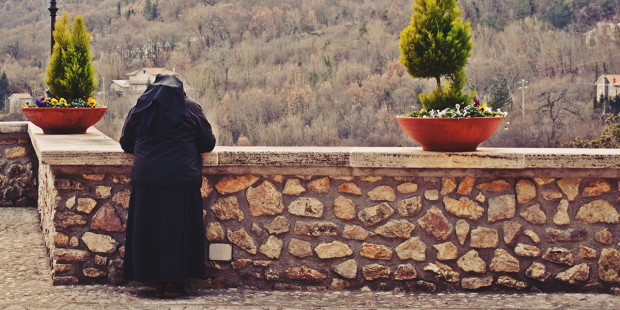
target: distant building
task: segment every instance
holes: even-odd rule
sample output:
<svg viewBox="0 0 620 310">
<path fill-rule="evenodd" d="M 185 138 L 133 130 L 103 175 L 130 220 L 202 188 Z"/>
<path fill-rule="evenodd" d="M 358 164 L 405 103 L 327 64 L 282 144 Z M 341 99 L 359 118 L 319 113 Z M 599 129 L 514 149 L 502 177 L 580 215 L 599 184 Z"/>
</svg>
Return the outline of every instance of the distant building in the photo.
<svg viewBox="0 0 620 310">
<path fill-rule="evenodd" d="M 606 97 L 615 97 L 620 95 L 620 74 L 604 74 L 599 77 L 595 84 L 596 86 L 596 97 L 598 100 L 601 96 Z"/>
<path fill-rule="evenodd" d="M 17 93 L 13 94 L 8 97 L 9 103 L 9 114 L 14 114 L 21 113 L 21 106 L 22 106 L 26 103 L 30 103 L 30 104 L 34 103 L 34 99 L 30 94 L 24 93 Z"/>
<path fill-rule="evenodd" d="M 111 84 L 109 89 L 113 92 L 124 93 L 141 93 L 145 91 L 148 85 L 154 82 L 155 78 L 158 74 L 177 75 L 179 74 L 168 70 L 164 68 L 143 68 L 126 74 L 128 76 L 128 80 L 113 80 Z"/>
</svg>

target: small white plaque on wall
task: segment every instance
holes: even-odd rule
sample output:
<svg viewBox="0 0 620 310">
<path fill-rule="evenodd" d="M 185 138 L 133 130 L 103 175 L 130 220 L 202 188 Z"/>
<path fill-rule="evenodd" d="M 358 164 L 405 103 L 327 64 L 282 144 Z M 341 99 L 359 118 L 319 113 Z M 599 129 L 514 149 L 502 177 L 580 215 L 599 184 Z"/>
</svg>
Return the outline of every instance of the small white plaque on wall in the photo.
<svg viewBox="0 0 620 310">
<path fill-rule="evenodd" d="M 224 243 L 212 243 L 210 244 L 209 245 L 209 260 L 214 261 L 232 261 L 232 244 Z"/>
</svg>

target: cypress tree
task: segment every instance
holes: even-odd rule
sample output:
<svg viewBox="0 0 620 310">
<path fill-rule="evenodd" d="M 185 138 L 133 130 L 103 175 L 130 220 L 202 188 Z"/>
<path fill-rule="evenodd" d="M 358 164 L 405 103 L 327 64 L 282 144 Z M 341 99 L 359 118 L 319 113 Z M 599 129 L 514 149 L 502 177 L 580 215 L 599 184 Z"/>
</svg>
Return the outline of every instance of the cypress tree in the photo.
<svg viewBox="0 0 620 310">
<path fill-rule="evenodd" d="M 3 73 L 0 76 L 0 109 L 4 109 L 5 101 L 8 96 L 10 91 L 9 88 L 9 82 L 7 76 L 5 72 L 1 72 Z"/>
<path fill-rule="evenodd" d="M 47 78 L 45 81 L 53 95 L 66 99 L 70 102 L 76 99 L 81 99 L 86 100 L 92 96 L 97 87 L 97 83 L 95 77 L 95 70 L 92 60 L 92 56 L 90 52 L 90 40 L 91 34 L 87 30 L 82 17 L 78 15 L 74 20 L 70 30 L 68 24 L 69 18 L 65 12 L 60 21 L 55 25 L 56 29 L 53 34 L 56 42 L 47 72 Z"/>
<path fill-rule="evenodd" d="M 493 85 L 490 92 L 490 99 L 488 105 L 493 109 L 498 109 L 508 105 L 512 106 L 512 98 L 510 95 L 508 87 L 506 78 L 502 74 L 498 74 L 493 81 Z"/>
<path fill-rule="evenodd" d="M 400 38 L 401 62 L 411 76 L 415 78 L 434 78 L 437 83 L 437 88 L 429 94 L 420 94 L 420 100 L 425 109 L 443 109 L 470 101 L 473 93 L 463 94 L 462 90 L 466 83 L 466 75 L 464 70 L 473 47 L 471 39 L 469 22 L 463 23 L 460 10 L 456 0 L 415 0 L 410 25 L 401 32 Z M 442 86 L 442 78 L 448 81 L 448 85 Z"/>
</svg>

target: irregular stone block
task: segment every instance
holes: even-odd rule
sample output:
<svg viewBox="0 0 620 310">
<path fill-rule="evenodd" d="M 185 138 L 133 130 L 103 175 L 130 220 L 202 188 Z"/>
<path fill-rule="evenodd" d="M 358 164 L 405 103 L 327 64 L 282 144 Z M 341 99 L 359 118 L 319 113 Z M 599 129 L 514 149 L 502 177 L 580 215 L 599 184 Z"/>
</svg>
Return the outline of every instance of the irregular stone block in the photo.
<svg viewBox="0 0 620 310">
<path fill-rule="evenodd" d="M 65 205 L 68 209 L 72 209 L 75 206 L 76 202 L 76 196 L 72 196 L 66 200 Z"/>
<path fill-rule="evenodd" d="M 434 206 L 428 210 L 424 216 L 417 221 L 419 225 L 425 232 L 439 240 L 446 240 L 452 232 L 453 227 L 443 214 L 441 210 Z"/>
<path fill-rule="evenodd" d="M 394 279 L 399 281 L 402 280 L 406 281 L 407 280 L 411 280 L 417 278 L 417 273 L 414 266 L 410 264 L 402 264 L 397 267 L 397 269 L 394 274 Z"/>
<path fill-rule="evenodd" d="M 541 225 L 545 224 L 547 217 L 546 219 L 546 214 L 542 211 L 539 204 L 535 204 L 533 205 L 528 207 L 520 212 L 520 216 L 529 222 L 535 225 Z"/>
<path fill-rule="evenodd" d="M 598 270 L 599 278 L 603 281 L 609 283 L 620 283 L 620 252 L 615 249 L 610 248 L 606 248 L 601 251 L 601 255 L 598 262 Z"/>
<path fill-rule="evenodd" d="M 314 192 L 317 193 L 327 193 L 329 190 L 331 184 L 330 183 L 329 177 L 324 177 L 322 178 L 313 180 L 308 184 L 308 188 Z"/>
<path fill-rule="evenodd" d="M 596 233 L 595 232 L 594 239 L 598 242 L 607 245 L 611 245 L 613 242 L 613 237 L 611 233 L 607 228 L 606 228 L 602 230 Z"/>
<path fill-rule="evenodd" d="M 412 259 L 416 261 L 426 261 L 426 257 L 425 253 L 426 251 L 426 247 L 425 243 L 420 240 L 419 237 L 413 237 L 398 245 L 395 249 L 398 257 L 402 260 Z"/>
<path fill-rule="evenodd" d="M 520 243 L 515 247 L 515 254 L 519 256 L 526 257 L 536 257 L 540 256 L 541 252 L 540 251 L 537 247 Z"/>
<path fill-rule="evenodd" d="M 457 258 L 458 254 L 458 250 L 456 246 L 451 242 L 446 242 L 441 244 L 433 245 L 433 247 L 438 251 L 437 255 L 437 259 L 440 260 L 452 260 Z"/>
<path fill-rule="evenodd" d="M 299 179 L 289 179 L 285 184 L 283 192 L 283 194 L 290 195 L 298 196 L 306 191 L 306 190 L 301 184 Z"/>
<path fill-rule="evenodd" d="M 550 242 L 573 241 L 581 241 L 586 239 L 587 235 L 587 231 L 584 229 L 573 229 L 561 230 L 550 228 L 546 228 L 546 233 L 547 237 Z"/>
<path fill-rule="evenodd" d="M 429 263 L 425 268 L 424 266 L 424 271 L 429 271 L 435 273 L 437 277 L 443 279 L 448 282 L 456 282 L 460 281 L 460 273 L 453 270 L 450 266 L 443 264 L 439 262 Z"/>
<path fill-rule="evenodd" d="M 389 204 L 384 202 L 375 206 L 366 208 L 362 210 L 358 213 L 358 218 L 367 226 L 372 226 L 388 218 L 393 215 L 395 211 L 391 208 Z"/>
<path fill-rule="evenodd" d="M 541 194 L 544 200 L 548 201 L 552 200 L 561 199 L 562 197 L 562 193 L 553 189 L 545 188 L 541 190 Z"/>
<path fill-rule="evenodd" d="M 486 196 L 481 193 L 478 193 L 478 194 L 475 199 L 477 201 L 481 203 L 484 203 L 486 200 Z"/>
<path fill-rule="evenodd" d="M 398 220 L 391 220 L 387 223 L 383 225 L 376 228 L 374 232 L 379 235 L 389 238 L 402 238 L 406 239 L 410 238 L 411 232 L 415 229 L 415 225 L 404 219 Z"/>
<path fill-rule="evenodd" d="M 564 282 L 568 282 L 569 284 L 574 285 L 578 281 L 582 282 L 587 280 L 589 276 L 589 266 L 585 263 L 583 263 L 572 267 L 565 271 L 559 273 L 555 278 L 560 281 Z"/>
<path fill-rule="evenodd" d="M 378 264 L 370 264 L 362 267 L 362 273 L 365 280 L 370 281 L 383 278 L 388 279 L 391 272 L 389 267 Z"/>
<path fill-rule="evenodd" d="M 310 222 L 296 221 L 294 231 L 295 234 L 311 236 L 318 237 L 333 236 L 337 236 L 337 225 L 331 222 Z"/>
<path fill-rule="evenodd" d="M 317 218 L 321 218 L 323 215 L 324 207 L 322 203 L 318 199 L 309 197 L 300 197 L 295 200 L 289 204 L 288 208 L 288 212 L 293 215 L 300 216 Z"/>
<path fill-rule="evenodd" d="M 95 207 L 97 203 L 95 199 L 89 198 L 78 198 L 77 207 L 77 211 L 88 214 L 90 214 Z"/>
<path fill-rule="evenodd" d="M 304 266 L 297 267 L 290 267 L 284 270 L 283 276 L 287 279 L 313 283 L 319 283 L 323 282 L 327 279 L 327 275 L 317 270 Z"/>
<path fill-rule="evenodd" d="M 210 185 L 208 179 L 204 176 L 203 176 L 200 190 L 201 194 L 201 198 L 206 198 L 209 196 L 213 189 Z"/>
<path fill-rule="evenodd" d="M 562 264 L 570 266 L 574 266 L 574 261 L 572 253 L 568 249 L 556 247 L 548 249 L 542 257 L 545 260 L 558 264 Z"/>
<path fill-rule="evenodd" d="M 564 200 L 561 200 L 557 208 L 557 211 L 553 219 L 554 224 L 559 225 L 566 225 L 570 224 L 570 218 L 568 214 L 568 211 L 569 203 L 567 200 L 563 199 Z"/>
<path fill-rule="evenodd" d="M 534 243 L 538 244 L 540 241 L 540 237 L 533 231 L 528 229 L 524 231 L 524 234 L 530 238 Z"/>
<path fill-rule="evenodd" d="M 257 254 L 257 249 L 253 239 L 252 239 L 243 228 L 236 231 L 227 230 L 227 237 L 230 242 L 236 245 L 245 251 L 251 254 Z"/>
<path fill-rule="evenodd" d="M 222 195 L 230 194 L 238 192 L 247 188 L 251 186 L 261 178 L 251 175 L 244 175 L 246 176 L 229 177 L 225 177 L 220 180 L 215 186 L 216 190 Z"/>
<path fill-rule="evenodd" d="M 90 268 L 86 268 L 83 270 L 83 274 L 87 277 L 92 278 L 98 278 L 106 276 L 108 274 L 104 271 L 93 267 L 88 267 Z"/>
<path fill-rule="evenodd" d="M 591 259 L 596 258 L 597 255 L 597 251 L 589 247 L 582 245 L 580 245 L 579 248 L 579 252 L 578 257 L 583 260 L 584 259 Z"/>
<path fill-rule="evenodd" d="M 54 264 L 53 268 L 54 272 L 54 275 L 57 275 L 63 273 L 73 273 L 74 270 L 73 265 L 74 264 Z"/>
<path fill-rule="evenodd" d="M 494 272 L 519 272 L 519 260 L 509 254 L 506 250 L 502 249 L 495 249 L 494 256 L 491 262 L 490 266 L 490 270 Z"/>
<path fill-rule="evenodd" d="M 479 253 L 475 250 L 471 250 L 457 260 L 457 264 L 459 268 L 466 272 L 485 273 L 486 271 L 486 264 L 484 260 L 480 258 Z"/>
<path fill-rule="evenodd" d="M 77 214 L 70 212 L 56 212 L 54 220 L 55 224 L 59 227 L 65 228 L 73 226 L 81 226 L 87 224 L 87 219 L 85 216 Z"/>
<path fill-rule="evenodd" d="M 407 183 L 403 183 L 397 186 L 397 190 L 399 193 L 406 194 L 414 193 L 418 191 L 418 185 L 411 182 L 405 182 Z"/>
<path fill-rule="evenodd" d="M 206 232 L 205 234 L 208 241 L 212 242 L 216 242 L 225 241 L 225 236 L 224 231 L 220 223 L 218 222 L 210 222 L 207 226 Z"/>
<path fill-rule="evenodd" d="M 463 278 L 461 281 L 461 285 L 463 289 L 473 290 L 478 289 L 482 287 L 487 287 L 491 286 L 493 281 L 493 277 L 491 276 L 487 276 L 489 277 L 476 278 L 478 277 L 471 277 Z"/>
<path fill-rule="evenodd" d="M 545 265 L 541 263 L 537 262 L 534 262 L 526 271 L 526 276 L 539 281 L 542 282 L 547 281 L 545 280 L 549 278 L 550 274 L 546 269 Z"/>
<path fill-rule="evenodd" d="M 13 147 L 5 149 L 5 158 L 8 159 L 15 159 L 24 157 L 27 153 L 27 151 L 25 147 Z"/>
<path fill-rule="evenodd" d="M 413 197 L 401 200 L 397 208 L 399 215 L 403 217 L 411 217 L 417 214 L 422 208 L 422 198 L 418 196 Z"/>
<path fill-rule="evenodd" d="M 352 181 L 356 178 L 354 177 L 349 175 L 345 176 L 343 175 L 339 175 L 341 176 L 330 176 L 331 179 L 335 180 Z"/>
<path fill-rule="evenodd" d="M 442 180 L 442 184 L 441 195 L 446 195 L 452 192 L 456 189 L 457 186 L 455 177 L 443 177 Z"/>
<path fill-rule="evenodd" d="M 469 233 L 470 225 L 464 220 L 461 219 L 457 221 L 455 229 L 458 240 L 461 245 L 464 245 L 466 238 Z"/>
<path fill-rule="evenodd" d="M 607 182 L 602 180 L 598 180 L 596 181 L 591 183 L 586 187 L 585 187 L 583 192 L 582 195 L 584 197 L 594 197 L 599 196 L 611 190 L 611 185 Z"/>
<path fill-rule="evenodd" d="M 363 243 L 361 253 L 360 251 L 360 256 L 372 259 L 379 260 L 392 260 L 392 250 L 386 246 L 377 244 Z"/>
<path fill-rule="evenodd" d="M 495 197 L 489 199 L 488 205 L 488 209 L 487 214 L 489 222 L 494 222 L 514 217 L 516 210 L 516 203 L 514 195 L 505 195 L 501 196 Z"/>
<path fill-rule="evenodd" d="M 519 180 L 516 184 L 516 190 L 517 202 L 520 204 L 524 204 L 529 202 L 536 198 L 536 188 L 534 184 L 530 181 L 528 180 Z"/>
<path fill-rule="evenodd" d="M 111 195 L 111 187 L 109 186 L 97 186 L 95 189 L 95 197 L 98 199 L 102 199 L 109 198 Z"/>
<path fill-rule="evenodd" d="M 333 278 L 331 283 L 329 289 L 335 291 L 343 291 L 349 288 L 350 288 L 350 284 L 348 281 L 336 278 Z"/>
<path fill-rule="evenodd" d="M 506 275 L 502 275 L 497 279 L 496 284 L 506 287 L 515 289 L 520 290 L 527 288 L 527 283 L 520 281 L 518 281 L 512 277 Z"/>
<path fill-rule="evenodd" d="M 64 246 L 68 245 L 69 239 L 69 237 L 65 234 L 60 232 L 56 232 L 54 236 L 54 245 L 57 246 Z"/>
<path fill-rule="evenodd" d="M 62 263 L 82 262 L 87 260 L 90 255 L 88 251 L 75 249 L 55 248 L 53 252 L 53 258 L 59 262 Z"/>
<path fill-rule="evenodd" d="M 278 238 L 274 236 L 270 236 L 264 244 L 260 246 L 259 252 L 270 258 L 275 259 L 279 259 L 282 247 L 283 247 L 283 241 Z"/>
<path fill-rule="evenodd" d="M 342 235 L 344 238 L 363 241 L 369 237 L 376 235 L 375 233 L 368 231 L 361 227 L 356 225 L 345 225 Z"/>
<path fill-rule="evenodd" d="M 128 209 L 130 200 L 131 192 L 130 190 L 125 190 L 117 192 L 113 197 L 111 201 L 121 206 L 125 209 Z"/>
<path fill-rule="evenodd" d="M 90 227 L 93 229 L 97 229 L 110 232 L 121 232 L 125 231 L 125 225 L 121 221 L 120 217 L 117 212 L 115 208 L 111 205 L 106 203 L 98 210 L 92 218 Z"/>
<path fill-rule="evenodd" d="M 578 191 L 581 180 L 580 178 L 564 178 L 557 181 L 556 182 L 560 189 L 567 197 L 569 201 L 574 201 L 574 199 L 578 196 L 579 192 L 580 191 Z"/>
<path fill-rule="evenodd" d="M 346 198 L 342 196 L 336 198 L 332 207 L 336 216 L 337 217 L 344 220 L 353 220 L 356 216 L 356 210 L 355 203 L 350 199 Z"/>
<path fill-rule="evenodd" d="M 79 281 L 76 276 L 53 276 L 53 285 L 77 285 Z"/>
<path fill-rule="evenodd" d="M 249 204 L 252 216 L 273 215 L 279 215 L 284 211 L 284 207 L 282 199 L 282 195 L 270 181 L 264 181 L 262 184 L 256 187 L 249 187 L 246 192 L 246 197 Z"/>
<path fill-rule="evenodd" d="M 363 176 L 365 177 L 360 177 L 360 180 L 364 182 L 368 182 L 373 183 L 379 181 L 383 179 L 382 176 Z"/>
<path fill-rule="evenodd" d="M 339 258 L 349 256 L 353 254 L 353 252 L 348 245 L 338 241 L 334 241 L 330 243 L 322 243 L 317 246 L 314 250 L 318 257 L 321 259 Z"/>
<path fill-rule="evenodd" d="M 498 245 L 498 234 L 497 230 L 484 227 L 478 227 L 472 230 L 471 232 L 470 247 L 475 248 L 496 248 Z"/>
<path fill-rule="evenodd" d="M 504 235 L 503 240 L 504 238 L 505 243 L 509 245 L 514 243 L 516 240 L 521 231 L 523 226 L 520 224 L 516 222 L 510 221 L 503 223 L 503 231 Z"/>
<path fill-rule="evenodd" d="M 476 178 L 472 177 L 465 177 L 461 179 L 459 186 L 457 190 L 457 194 L 461 195 L 468 196 L 471 192 L 475 183 Z"/>
<path fill-rule="evenodd" d="M 537 184 L 542 186 L 543 185 L 549 184 L 556 180 L 553 178 L 536 177 L 534 178 L 533 178 L 536 183 Z"/>
<path fill-rule="evenodd" d="M 362 195 L 362 191 L 361 190 L 355 183 L 349 182 L 348 182 L 341 184 L 339 187 L 339 192 L 344 193 L 355 195 Z"/>
<path fill-rule="evenodd" d="M 238 222 L 242 222 L 244 218 L 243 212 L 239 209 L 239 205 L 238 200 L 236 196 L 229 196 L 231 197 L 219 198 L 216 203 L 210 206 L 210 208 L 218 219 L 224 221 L 234 219 L 236 218 Z"/>
<path fill-rule="evenodd" d="M 395 201 L 396 197 L 395 193 L 393 188 L 392 188 L 388 186 L 382 185 L 376 187 L 367 193 L 368 196 L 371 201 L 387 201 L 391 202 Z"/>
<path fill-rule="evenodd" d="M 437 190 L 427 190 L 424 192 L 424 196 L 427 200 L 431 201 L 435 201 L 439 200 L 439 191 Z"/>
<path fill-rule="evenodd" d="M 585 223 L 597 223 L 601 222 L 606 223 L 619 223 L 620 215 L 616 209 L 608 202 L 604 200 L 597 200 L 584 205 L 582 205 L 575 218 Z"/>
<path fill-rule="evenodd" d="M 270 224 L 265 225 L 265 229 L 267 229 L 270 234 L 276 234 L 276 235 L 288 232 L 290 231 L 290 224 L 289 220 L 285 217 L 281 216 L 277 216 L 274 220 L 269 223 Z"/>
<path fill-rule="evenodd" d="M 82 235 L 82 240 L 86 245 L 90 251 L 97 253 L 105 253 L 110 254 L 114 252 L 118 246 L 118 242 L 112 237 L 107 235 L 97 234 L 91 232 L 87 232 Z"/>
<path fill-rule="evenodd" d="M 453 215 L 461 218 L 465 218 L 476 221 L 483 215 L 484 209 L 480 205 L 466 197 L 462 197 L 458 200 L 453 199 L 448 197 L 444 197 L 443 201 L 447 212 Z"/>
<path fill-rule="evenodd" d="M 312 250 L 311 245 L 309 242 L 293 238 L 292 238 L 289 243 L 288 250 L 290 254 L 297 257 L 302 258 L 310 256 L 313 254 Z"/>
<path fill-rule="evenodd" d="M 350 259 L 338 264 L 331 267 L 332 270 L 341 276 L 347 279 L 355 279 L 357 275 L 357 267 L 358 269 L 357 261 L 354 259 Z"/>
<path fill-rule="evenodd" d="M 486 192 L 497 193 L 507 191 L 511 189 L 511 186 L 507 181 L 499 179 L 501 180 L 495 180 L 489 183 L 482 183 L 478 185 L 477 186 L 478 189 L 483 191 Z"/>
</svg>

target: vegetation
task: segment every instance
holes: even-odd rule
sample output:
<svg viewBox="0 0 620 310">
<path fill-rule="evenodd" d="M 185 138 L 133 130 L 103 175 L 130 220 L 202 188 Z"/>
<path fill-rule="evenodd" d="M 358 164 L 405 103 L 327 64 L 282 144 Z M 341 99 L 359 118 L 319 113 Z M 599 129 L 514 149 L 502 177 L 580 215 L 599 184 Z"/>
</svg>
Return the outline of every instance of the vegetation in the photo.
<svg viewBox="0 0 620 310">
<path fill-rule="evenodd" d="M 608 114 L 608 115 L 605 121 L 605 126 L 601 135 L 601 136 L 596 139 L 590 140 L 586 140 L 578 138 L 574 139 L 574 140 L 564 144 L 563 146 L 567 147 L 580 148 L 620 148 L 620 114 Z"/>
<path fill-rule="evenodd" d="M 10 94 L 9 83 L 7 76 L 5 72 L 1 72 L 3 73 L 0 76 L 0 109 L 4 109 L 6 99 L 7 99 Z"/>
<path fill-rule="evenodd" d="M 410 24 L 402 32 L 400 36 L 400 44 L 401 56 L 400 61 L 410 75 L 415 78 L 434 78 L 437 84 L 436 90 L 428 94 L 420 94 L 420 101 L 426 110 L 442 110 L 446 108 L 454 108 L 457 104 L 470 103 L 474 93 L 463 94 L 463 89 L 466 83 L 466 75 L 465 70 L 472 47 L 469 23 L 463 23 L 460 16 L 462 12 L 458 7 L 456 0 L 416 0 L 414 6 Z M 444 86 L 440 85 L 442 77 L 446 79 L 448 84 Z"/>
<path fill-rule="evenodd" d="M 437 82 L 411 78 L 399 61 L 399 34 L 410 23 L 413 0 L 185 0 L 155 1 L 159 16 L 151 21 L 143 16 L 146 0 L 65 0 L 59 2 L 61 12 L 83 15 L 87 30 L 93 34 L 91 44 L 97 80 L 101 83 L 96 94 L 97 103 L 108 106 L 108 111 L 97 127 L 116 139 L 128 110 L 136 101 L 136 96 L 119 96 L 110 92 L 110 81 L 127 78 L 126 73 L 145 67 L 163 67 L 180 73 L 189 87 L 186 93 L 201 103 L 214 127 L 220 144 L 233 145 L 245 140 L 254 145 L 376 146 L 415 145 L 400 130 L 393 116 L 421 107 L 418 94 L 433 91 Z M 466 70 L 468 80 L 464 91 L 476 90 L 480 102 L 490 104 L 493 86 L 498 74 L 503 75 L 515 108 L 507 104 L 503 109 L 509 112 L 504 127 L 483 145 L 502 147 L 540 147 L 560 144 L 578 137 L 588 140 L 599 138 L 604 126 L 603 109 L 593 105 L 595 79 L 604 72 L 620 73 L 620 41 L 604 32 L 596 24 L 620 20 L 620 0 L 565 0 L 574 7 L 569 23 L 558 29 L 543 17 L 559 0 L 531 0 L 531 15 L 515 19 L 515 9 L 520 0 L 460 0 L 461 19 L 470 22 L 473 47 Z M 49 2 L 37 0 L 0 0 L 0 72 L 6 72 L 11 93 L 27 92 L 39 98 L 47 87 L 43 82 L 49 57 Z M 538 109 L 547 102 L 540 94 L 552 90 L 555 95 L 566 89 L 564 105 L 579 115 L 563 112 L 555 121 L 567 125 L 555 127 L 554 141 L 549 141 L 552 120 Z M 525 93 L 525 117 L 520 116 L 522 95 L 518 81 L 529 80 Z"/>
<path fill-rule="evenodd" d="M 51 59 L 46 71 L 47 75 L 45 82 L 48 86 L 51 94 L 59 98 L 65 98 L 69 103 L 81 98 L 82 103 L 91 98 L 97 87 L 97 82 L 95 78 L 95 71 L 90 50 L 90 35 L 87 30 L 82 17 L 78 15 L 69 28 L 69 18 L 66 11 L 62 16 L 59 22 L 55 23 L 55 30 L 53 34 L 55 42 Z"/>
</svg>

